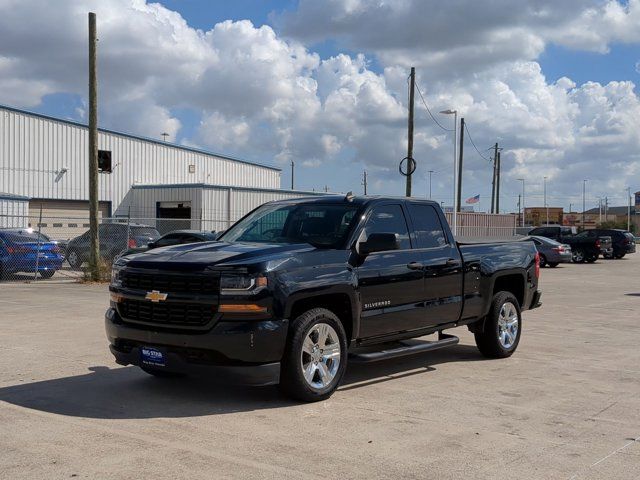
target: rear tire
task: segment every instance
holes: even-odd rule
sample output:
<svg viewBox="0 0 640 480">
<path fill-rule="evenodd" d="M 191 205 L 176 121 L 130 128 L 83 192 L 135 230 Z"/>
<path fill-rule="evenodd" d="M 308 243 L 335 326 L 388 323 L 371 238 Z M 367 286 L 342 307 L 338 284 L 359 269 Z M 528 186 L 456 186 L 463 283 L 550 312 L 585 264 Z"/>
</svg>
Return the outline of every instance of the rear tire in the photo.
<svg viewBox="0 0 640 480">
<path fill-rule="evenodd" d="M 40 271 L 41 278 L 48 278 L 46 279 L 53 277 L 54 273 L 55 275 L 55 270 L 44 270 Z"/>
<path fill-rule="evenodd" d="M 615 255 L 616 260 L 617 259 L 621 259 L 624 258 L 626 254 L 624 253 L 620 253 L 622 254 Z"/>
<path fill-rule="evenodd" d="M 589 263 L 593 263 L 598 259 L 598 255 L 597 254 L 593 254 L 586 257 L 586 262 Z"/>
<path fill-rule="evenodd" d="M 572 255 L 572 259 L 574 263 L 583 263 L 585 260 L 585 254 L 583 250 L 581 249 L 578 249 L 574 250 Z"/>
<path fill-rule="evenodd" d="M 539 264 L 540 268 L 543 268 L 548 265 L 547 262 L 546 257 L 542 254 L 540 254 L 539 257 Z"/>
<path fill-rule="evenodd" d="M 338 317 L 331 311 L 321 308 L 315 308 L 304 313 L 295 319 L 291 325 L 281 367 L 280 388 L 289 396 L 297 400 L 308 402 L 320 401 L 329 398 L 335 391 L 343 378 L 347 364 L 347 340 L 344 328 Z"/>
<path fill-rule="evenodd" d="M 516 351 L 521 335 L 522 327 L 520 306 L 514 295 L 509 292 L 502 291 L 494 295 L 489 313 L 485 319 L 483 330 L 474 333 L 476 344 L 481 353 L 486 357 L 491 358 L 505 358 L 510 356 Z"/>
<path fill-rule="evenodd" d="M 548 265 L 549 267 L 553 268 L 557 267 L 559 263 L 555 262 L 550 262 L 552 263 L 548 263 Z"/>
</svg>

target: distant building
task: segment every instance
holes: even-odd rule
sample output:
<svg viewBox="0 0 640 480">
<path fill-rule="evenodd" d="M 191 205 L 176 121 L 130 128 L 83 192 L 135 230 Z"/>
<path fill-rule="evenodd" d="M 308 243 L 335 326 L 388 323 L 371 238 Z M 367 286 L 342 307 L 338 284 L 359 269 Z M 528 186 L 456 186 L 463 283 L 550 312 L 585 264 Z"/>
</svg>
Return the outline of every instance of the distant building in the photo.
<svg viewBox="0 0 640 480">
<path fill-rule="evenodd" d="M 552 224 L 563 224 L 563 207 L 525 207 L 525 225 L 539 226 L 547 223 Z M 548 213 L 548 222 L 547 219 L 547 211 Z"/>
</svg>

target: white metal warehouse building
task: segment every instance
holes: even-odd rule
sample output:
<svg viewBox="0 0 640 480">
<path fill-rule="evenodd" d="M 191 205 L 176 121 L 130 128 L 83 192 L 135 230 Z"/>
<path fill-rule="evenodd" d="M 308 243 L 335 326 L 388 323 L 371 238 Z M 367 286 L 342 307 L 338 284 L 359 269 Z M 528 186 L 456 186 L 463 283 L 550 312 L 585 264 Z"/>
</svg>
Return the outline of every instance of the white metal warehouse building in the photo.
<svg viewBox="0 0 640 480">
<path fill-rule="evenodd" d="M 99 174 L 100 217 L 135 217 L 139 219 L 176 218 L 208 221 L 219 230 L 265 201 L 309 195 L 314 193 L 280 190 L 280 168 L 250 162 L 197 149 L 107 130 L 99 129 L 98 148 L 111 153 L 111 173 Z M 12 210 L 14 216 L 28 216 L 28 224 L 36 226 L 42 213 L 44 231 L 57 239 L 54 225 L 64 227 L 66 237 L 85 232 L 88 221 L 88 129 L 86 125 L 0 105 L 0 191 L 4 197 L 19 197 L 23 210 Z M 23 209 L 28 201 L 28 210 Z"/>
</svg>

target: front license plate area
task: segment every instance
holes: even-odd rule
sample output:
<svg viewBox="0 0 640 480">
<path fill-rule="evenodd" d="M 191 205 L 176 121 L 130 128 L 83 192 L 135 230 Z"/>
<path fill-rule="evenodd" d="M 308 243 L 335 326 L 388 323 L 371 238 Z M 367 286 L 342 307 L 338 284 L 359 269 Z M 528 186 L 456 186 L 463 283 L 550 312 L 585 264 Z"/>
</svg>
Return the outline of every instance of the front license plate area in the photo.
<svg viewBox="0 0 640 480">
<path fill-rule="evenodd" d="M 145 346 L 140 348 L 141 364 L 157 367 L 166 367 L 166 356 L 164 352 L 157 348 L 153 347 L 149 347 Z"/>
</svg>

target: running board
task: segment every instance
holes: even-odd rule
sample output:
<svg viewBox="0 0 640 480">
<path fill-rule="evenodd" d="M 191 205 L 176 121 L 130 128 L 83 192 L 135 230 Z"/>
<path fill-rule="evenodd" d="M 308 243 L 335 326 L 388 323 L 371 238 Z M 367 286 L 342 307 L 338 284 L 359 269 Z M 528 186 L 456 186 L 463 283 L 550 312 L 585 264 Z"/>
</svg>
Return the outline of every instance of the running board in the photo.
<svg viewBox="0 0 640 480">
<path fill-rule="evenodd" d="M 349 356 L 349 362 L 358 363 L 370 363 L 389 359 L 402 357 L 439 349 L 455 345 L 459 343 L 459 338 L 456 336 L 440 333 L 438 340 L 423 342 L 416 344 L 409 345 L 401 343 L 401 346 L 373 352 L 365 353 L 351 353 Z"/>
</svg>

